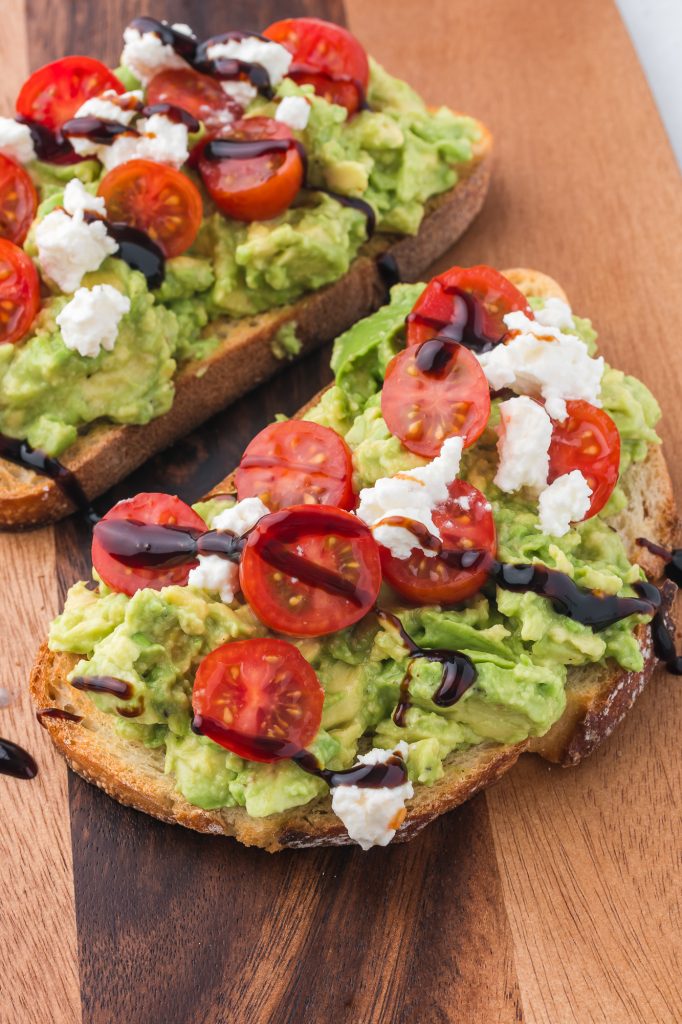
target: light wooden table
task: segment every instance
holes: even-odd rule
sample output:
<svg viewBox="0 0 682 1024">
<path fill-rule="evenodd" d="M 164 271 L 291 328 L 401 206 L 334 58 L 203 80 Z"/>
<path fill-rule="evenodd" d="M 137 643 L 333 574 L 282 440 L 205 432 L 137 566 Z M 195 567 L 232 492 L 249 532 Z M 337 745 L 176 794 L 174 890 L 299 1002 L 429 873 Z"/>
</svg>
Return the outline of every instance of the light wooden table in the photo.
<svg viewBox="0 0 682 1024">
<path fill-rule="evenodd" d="M 31 784 L 1 779 L 0 882 L 3 930 L 0 958 L 0 1021 L 7 1024 L 62 1024 L 122 1021 L 144 1024 L 299 1022 L 526 1024 L 671 1024 L 682 1019 L 680 955 L 680 861 L 682 693 L 679 682 L 660 675 L 608 743 L 578 770 L 565 771 L 528 756 L 500 785 L 434 825 L 412 844 L 364 854 L 355 849 L 275 855 L 166 827 L 120 807 L 67 772 L 35 722 L 26 695 L 26 677 L 36 647 L 69 584 L 87 570 L 87 534 L 70 521 L 52 529 L 0 538 L 3 607 L 1 684 L 11 691 L 13 704 L 0 712 L 0 732 L 28 745 L 40 763 L 40 774 Z M 239 25 L 255 28 L 282 14 L 318 13 L 347 22 L 376 56 L 435 102 L 445 102 L 483 118 L 496 135 L 496 169 L 488 205 L 456 250 L 456 261 L 539 267 L 560 279 L 577 311 L 594 317 L 607 358 L 642 377 L 661 399 L 665 445 L 680 495 L 676 439 L 682 437 L 680 311 L 682 307 L 682 199 L 671 150 L 623 25 L 610 0 L 471 0 L 230 3 L 147 3 L 148 12 L 193 22 L 202 35 Z M 116 493 L 167 486 L 192 500 L 238 458 L 243 444 L 276 410 L 292 411 L 329 378 L 323 354 L 290 371 L 151 464 Z M 0 52 L 6 108 L 28 70 L 67 51 L 116 58 L 121 28 L 136 9 L 130 0 L 102 4 L 49 0 L 0 0 Z"/>
</svg>

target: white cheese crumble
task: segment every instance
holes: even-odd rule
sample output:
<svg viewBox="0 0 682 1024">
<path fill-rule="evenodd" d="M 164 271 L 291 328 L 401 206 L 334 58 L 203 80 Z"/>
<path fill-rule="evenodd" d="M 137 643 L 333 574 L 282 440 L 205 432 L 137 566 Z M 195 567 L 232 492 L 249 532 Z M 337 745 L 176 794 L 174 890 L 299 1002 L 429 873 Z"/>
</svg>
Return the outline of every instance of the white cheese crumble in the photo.
<svg viewBox="0 0 682 1024">
<path fill-rule="evenodd" d="M 16 121 L 12 118 L 0 117 L 0 152 L 22 164 L 28 163 L 36 159 L 35 148 L 29 127 Z"/>
<path fill-rule="evenodd" d="M 203 589 L 211 593 L 217 593 L 225 604 L 231 603 L 239 590 L 239 569 L 238 565 L 219 555 L 199 555 L 199 565 L 190 571 L 188 585 L 194 588 Z M 212 517 L 211 528 L 228 531 L 238 536 L 242 536 L 252 528 L 269 510 L 259 498 L 251 497 L 242 500 L 232 507 L 224 510 Z"/>
<path fill-rule="evenodd" d="M 62 338 L 67 348 L 77 351 L 84 357 L 97 357 L 101 350 L 112 351 L 116 342 L 121 318 L 130 311 L 131 306 L 130 299 L 110 284 L 96 285 L 91 289 L 79 288 L 71 300 L 56 317 L 56 321 L 61 330 Z"/>
<path fill-rule="evenodd" d="M 498 442 L 499 464 L 494 482 L 503 491 L 509 493 L 526 486 L 539 491 L 546 486 L 549 467 L 549 448 L 552 436 L 552 421 L 543 407 L 529 397 L 523 396 L 506 400 L 500 404 L 501 432 Z"/>
<path fill-rule="evenodd" d="M 361 490 L 359 504 L 356 515 L 370 527 L 377 542 L 390 550 L 395 558 L 408 559 L 412 551 L 421 547 L 413 533 L 403 527 L 381 525 L 384 519 L 395 516 L 407 518 L 422 524 L 436 537 L 441 536 L 432 518 L 433 508 L 448 498 L 448 486 L 457 476 L 463 445 L 462 437 L 446 438 L 439 455 L 426 466 L 400 473 L 393 477 L 379 479 L 373 487 Z M 427 556 L 436 556 L 436 551 L 422 549 Z"/>
<path fill-rule="evenodd" d="M 66 212 L 72 216 L 82 215 L 86 211 L 105 217 L 107 212 L 104 198 L 90 193 L 77 177 L 68 182 L 64 190 L 62 204 Z"/>
<path fill-rule="evenodd" d="M 164 115 L 158 113 L 146 118 L 139 118 L 131 132 L 117 136 L 109 146 L 86 138 L 72 140 L 80 155 L 93 156 L 100 160 L 107 171 L 132 159 L 145 159 L 169 165 L 179 169 L 188 158 L 188 129 L 186 125 L 176 122 Z"/>
<path fill-rule="evenodd" d="M 540 529 L 544 534 L 560 538 L 569 531 L 571 523 L 581 521 L 589 510 L 592 490 L 580 470 L 574 470 L 557 478 L 539 496 L 539 509 Z"/>
<path fill-rule="evenodd" d="M 337 785 L 332 790 L 332 809 L 344 824 L 350 838 L 366 851 L 373 846 L 388 846 L 405 817 L 405 801 L 414 795 L 412 782 L 407 781 L 398 787 L 363 788 L 355 785 Z M 367 754 L 357 757 L 360 763 L 370 765 L 385 762 L 395 751 L 406 762 L 409 750 L 407 743 L 400 741 L 393 751 L 375 748 Z"/>
<path fill-rule="evenodd" d="M 64 204 L 73 210 L 73 216 L 61 209 L 54 210 L 38 223 L 35 232 L 35 238 L 40 266 L 44 276 L 50 279 L 65 293 L 74 292 L 79 286 L 84 274 L 98 269 L 106 257 L 115 253 L 119 249 L 116 241 L 107 234 L 106 226 L 100 219 L 87 223 L 82 215 L 85 208 L 101 212 L 97 204 L 103 201 L 89 195 L 80 182 L 82 192 L 77 188 L 75 180 L 70 182 L 65 191 Z"/>
<path fill-rule="evenodd" d="M 207 49 L 208 60 L 233 59 L 252 64 L 258 64 L 267 71 L 272 86 L 278 85 L 288 72 L 292 59 L 292 54 L 283 46 L 275 42 L 261 40 L 254 36 L 248 36 L 240 40 L 232 39 L 217 43 Z"/>
<path fill-rule="evenodd" d="M 158 73 L 162 70 L 170 68 L 185 68 L 189 66 L 185 60 L 177 54 L 172 46 L 164 43 L 154 32 L 148 32 L 140 33 L 136 28 L 128 26 L 123 32 L 124 46 L 120 59 L 120 63 L 131 70 L 136 77 L 145 85 Z M 172 27 L 186 34 L 187 26 L 177 24 Z"/>
<path fill-rule="evenodd" d="M 111 89 L 104 92 L 100 95 L 89 99 L 76 111 L 75 118 L 92 117 L 118 122 L 124 125 L 129 125 L 138 113 L 138 104 L 142 104 L 143 94 L 141 90 L 136 90 L 120 94 Z M 81 142 L 89 142 L 89 140 L 75 138 L 70 141 L 78 153 L 77 144 Z"/>
<path fill-rule="evenodd" d="M 535 320 L 545 326 L 561 329 L 574 329 L 575 323 L 571 309 L 564 301 L 556 297 L 550 297 L 546 299 L 543 307 L 534 311 Z"/>
<path fill-rule="evenodd" d="M 478 357 L 492 390 L 510 388 L 517 393 L 544 397 L 548 414 L 554 419 L 563 420 L 566 416 L 566 400 L 583 399 L 598 407 L 604 364 L 603 358 L 592 358 L 583 342 L 576 336 L 562 333 L 558 327 L 543 324 L 529 318 L 520 310 L 504 316 L 505 324 L 510 332 L 515 332 L 508 343 L 498 345 Z"/>
<path fill-rule="evenodd" d="M 275 115 L 275 120 L 285 124 L 294 130 L 304 130 L 308 122 L 311 108 L 307 100 L 301 96 L 289 96 L 282 99 L 277 107 Z"/>
<path fill-rule="evenodd" d="M 221 82 L 221 86 L 225 93 L 244 109 L 246 109 L 258 93 L 257 88 L 248 81 L 234 80 L 235 81 L 226 80 Z"/>
</svg>

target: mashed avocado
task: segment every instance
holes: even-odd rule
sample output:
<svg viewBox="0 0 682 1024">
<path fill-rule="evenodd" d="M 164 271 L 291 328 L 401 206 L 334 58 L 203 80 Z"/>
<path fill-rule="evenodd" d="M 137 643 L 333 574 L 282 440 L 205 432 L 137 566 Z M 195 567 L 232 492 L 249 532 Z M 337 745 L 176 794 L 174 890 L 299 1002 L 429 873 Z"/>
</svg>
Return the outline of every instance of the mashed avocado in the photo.
<svg viewBox="0 0 682 1024">
<path fill-rule="evenodd" d="M 428 607 L 397 609 L 407 631 L 421 646 L 462 651 L 472 659 L 478 672 L 475 684 L 450 708 L 438 707 L 432 699 L 442 677 L 440 665 L 422 659 L 411 664 L 410 707 L 400 728 L 391 718 L 410 659 L 398 634 L 371 615 L 352 628 L 318 640 L 293 640 L 315 670 L 326 693 L 321 727 L 313 748 L 321 762 L 334 769 L 352 764 L 361 743 L 389 747 L 402 739 L 409 743 L 408 771 L 412 782 L 429 785 L 443 775 L 443 760 L 452 752 L 483 743 L 512 743 L 544 734 L 563 712 L 568 667 L 599 664 L 609 657 L 626 670 L 640 670 L 643 658 L 633 635 L 635 615 L 598 633 L 557 613 L 548 601 L 536 595 L 499 590 L 494 594 L 481 593 L 456 610 Z M 263 816 L 309 802 L 326 788 L 289 761 L 268 765 L 245 761 L 189 730 L 192 681 L 199 659 L 226 640 L 262 635 L 266 631 L 243 603 L 227 607 L 201 591 L 175 587 L 140 591 L 132 598 L 112 593 L 102 584 L 93 593 L 82 582 L 71 589 L 63 612 L 51 627 L 50 647 L 82 656 L 73 674 L 113 675 L 130 683 L 143 711 L 134 720 L 119 718 L 117 728 L 127 737 L 165 751 L 165 766 L 182 795 L 199 807 L 244 806 L 252 816 Z M 337 339 L 332 359 L 337 381 L 306 417 L 342 432 L 352 450 L 357 487 L 423 462 L 391 437 L 382 418 L 378 393 L 386 364 L 404 341 L 404 320 L 423 285 L 394 287 L 390 304 Z M 494 486 L 497 412 L 494 404 L 491 425 L 466 453 L 459 473 L 484 492 L 493 506 L 502 561 L 538 561 L 569 574 L 579 585 L 611 594 L 631 594 L 643 571 L 629 562 L 618 533 L 608 526 L 608 509 L 556 539 L 539 532 L 535 499 L 523 493 L 504 495 Z M 657 404 L 643 384 L 617 371 L 606 369 L 601 400 L 621 431 L 624 468 L 645 456 L 648 443 L 656 442 Z M 207 523 L 232 499 L 219 498 L 194 506 Z M 597 339 L 589 321 L 576 318 L 576 332 L 594 351 Z M 104 694 L 92 698 L 101 709 L 116 714 L 122 701 Z"/>
<path fill-rule="evenodd" d="M 349 120 L 345 109 L 314 95 L 312 88 L 285 78 L 276 91 L 276 99 L 304 93 L 312 104 L 308 127 L 298 134 L 307 152 L 309 189 L 303 190 L 290 209 L 271 221 L 244 224 L 222 216 L 204 194 L 205 218 L 192 250 L 167 262 L 165 281 L 152 297 L 143 278 L 117 259 L 109 257 L 98 273 L 86 275 L 82 287 L 110 282 L 131 298 L 132 310 L 124 319 L 114 350 L 90 359 L 66 348 L 54 319 L 70 298 L 56 293 L 46 299 L 29 336 L 19 345 L 0 346 L 0 430 L 57 456 L 75 441 L 79 431 L 96 421 L 143 424 L 169 410 L 173 401 L 175 372 L 179 366 L 208 357 L 221 340 L 210 324 L 219 317 L 246 317 L 286 304 L 345 275 L 367 236 L 365 215 L 313 186 L 366 199 L 375 209 L 379 231 L 410 234 L 418 229 L 427 200 L 455 185 L 459 168 L 471 161 L 479 134 L 475 122 L 443 108 L 430 112 L 415 91 L 372 61 L 368 98 L 371 107 Z M 28 168 L 40 195 L 39 220 L 61 204 L 65 184 L 77 177 L 94 194 L 104 171 L 97 160 L 85 160 L 68 166 L 35 161 Z M 275 344 L 283 359 L 297 353 L 296 336 L 287 331 Z M 256 97 L 246 115 L 275 114 L 275 102 Z M 126 68 L 116 72 L 128 89 L 140 87 Z M 24 246 L 31 256 L 37 256 L 33 229 Z M 202 187 L 194 171 L 186 171 Z"/>
</svg>

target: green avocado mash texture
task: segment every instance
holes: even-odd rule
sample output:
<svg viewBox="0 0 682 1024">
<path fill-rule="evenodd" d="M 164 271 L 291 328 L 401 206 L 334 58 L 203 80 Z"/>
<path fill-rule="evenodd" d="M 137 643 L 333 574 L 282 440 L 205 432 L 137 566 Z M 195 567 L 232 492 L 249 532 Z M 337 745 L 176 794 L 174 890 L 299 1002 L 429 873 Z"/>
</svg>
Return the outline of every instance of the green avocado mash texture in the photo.
<svg viewBox="0 0 682 1024">
<path fill-rule="evenodd" d="M 413 783 L 429 785 L 443 775 L 443 761 L 450 753 L 484 743 L 509 743 L 544 734 L 563 713 L 568 666 L 597 665 L 610 658 L 626 669 L 641 669 L 642 657 L 633 634 L 636 616 L 597 633 L 560 615 L 540 596 L 498 590 L 494 600 L 478 594 L 457 611 L 437 607 L 395 608 L 408 632 L 423 646 L 463 651 L 476 663 L 477 681 L 452 708 L 436 707 L 432 698 L 440 682 L 441 666 L 424 660 L 412 663 L 411 706 L 400 729 L 391 717 L 408 663 L 407 651 L 397 634 L 370 615 L 354 627 L 318 640 L 293 640 L 315 670 L 325 691 L 322 727 L 312 747 L 322 763 L 336 769 L 352 764 L 360 743 L 388 747 L 403 739 L 409 743 L 408 771 Z M 134 700 L 143 697 L 144 713 L 133 722 L 117 717 L 116 726 L 124 736 L 164 751 L 166 769 L 187 801 L 204 808 L 243 806 L 251 816 L 264 816 L 306 803 L 324 791 L 324 785 L 289 761 L 268 765 L 245 761 L 190 731 L 191 688 L 198 663 L 213 648 L 229 640 L 263 635 L 266 631 L 243 602 L 227 607 L 204 592 L 181 587 L 140 591 L 132 598 L 110 592 L 102 583 L 94 593 L 82 582 L 71 588 L 64 611 L 51 626 L 50 648 L 81 655 L 73 674 L 115 676 L 132 684 Z M 607 509 L 557 540 L 537 530 L 536 502 L 523 494 L 503 495 L 492 483 L 496 465 L 495 409 L 486 433 L 465 454 L 460 475 L 482 490 L 493 505 L 502 561 L 536 560 L 570 574 L 580 585 L 613 594 L 629 594 L 643 573 L 630 564 L 618 534 L 609 526 L 608 516 L 624 506 L 628 465 L 644 458 L 660 413 L 655 399 L 638 380 L 608 368 L 603 379 L 602 401 L 621 432 L 623 477 Z M 404 343 L 404 319 L 424 285 L 397 285 L 390 304 L 353 327 L 336 341 L 333 359 L 336 382 L 306 417 L 342 432 L 352 449 L 357 487 L 423 462 L 391 437 L 381 416 L 379 394 L 385 365 Z M 589 321 L 576 318 L 576 333 L 594 350 L 596 336 Z M 91 696 L 98 708 L 115 714 L 120 701 L 104 694 Z M 195 506 L 209 525 L 225 499 Z"/>
<path fill-rule="evenodd" d="M 366 200 L 376 209 L 378 231 L 407 234 L 418 231 L 427 199 L 455 186 L 459 168 L 471 161 L 480 132 L 475 122 L 443 108 L 430 112 L 416 92 L 372 61 L 368 98 L 371 108 L 348 120 L 346 110 L 314 95 L 312 86 L 300 87 L 286 77 L 276 90 L 276 98 L 300 94 L 308 96 L 312 106 L 307 128 L 297 134 L 308 153 L 310 185 L 282 215 L 270 221 L 243 224 L 221 215 L 204 193 L 205 216 L 196 241 L 188 252 L 167 262 L 166 280 L 154 294 L 148 292 L 145 279 L 117 258 L 108 258 L 97 273 L 86 275 L 81 287 L 107 282 L 131 297 L 132 309 L 122 320 L 115 348 L 92 359 L 66 347 L 55 319 L 70 297 L 55 293 L 46 300 L 30 334 L 21 344 L 0 346 L 0 431 L 58 456 L 77 440 L 78 433 L 96 421 L 143 424 L 168 411 L 173 402 L 175 373 L 190 361 L 202 361 L 221 343 L 211 325 L 215 319 L 248 317 L 288 303 L 345 275 L 367 236 L 365 215 L 314 189 L 314 185 Z M 28 166 L 41 197 L 38 220 L 60 205 L 66 183 L 75 176 L 94 194 L 101 176 L 100 162 L 88 160 L 67 166 L 35 162 Z M 274 115 L 276 104 L 256 97 L 246 116 Z M 275 342 L 282 359 L 295 353 L 296 339 L 288 334 Z M 24 247 L 34 259 L 37 255 L 32 229 Z M 187 170 L 200 188 L 199 178 Z"/>
</svg>

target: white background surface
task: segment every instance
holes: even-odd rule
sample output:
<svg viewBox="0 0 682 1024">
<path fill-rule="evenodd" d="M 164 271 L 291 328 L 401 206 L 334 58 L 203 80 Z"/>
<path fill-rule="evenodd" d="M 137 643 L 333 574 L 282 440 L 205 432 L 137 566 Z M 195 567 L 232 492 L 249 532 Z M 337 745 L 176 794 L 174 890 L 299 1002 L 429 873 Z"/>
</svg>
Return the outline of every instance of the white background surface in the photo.
<svg viewBox="0 0 682 1024">
<path fill-rule="evenodd" d="M 616 0 L 624 21 L 629 31 L 653 93 L 676 155 L 678 163 L 682 169 L 682 0 Z"/>
</svg>

